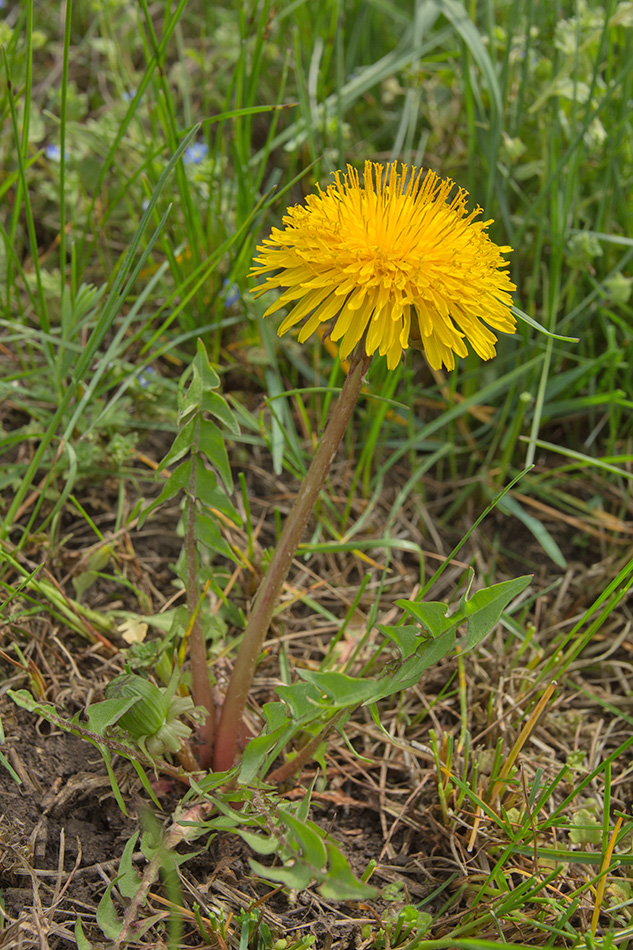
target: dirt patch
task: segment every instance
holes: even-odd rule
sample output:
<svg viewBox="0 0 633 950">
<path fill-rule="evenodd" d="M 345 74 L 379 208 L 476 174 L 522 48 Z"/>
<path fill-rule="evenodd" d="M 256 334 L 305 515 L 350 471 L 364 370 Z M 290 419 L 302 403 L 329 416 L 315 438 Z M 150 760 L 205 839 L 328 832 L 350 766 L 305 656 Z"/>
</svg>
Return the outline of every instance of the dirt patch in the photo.
<svg viewBox="0 0 633 950">
<path fill-rule="evenodd" d="M 0 795 L 2 822 L 0 836 L 0 885 L 5 903 L 6 926 L 17 925 L 25 935 L 44 914 L 44 924 L 53 929 L 74 922 L 81 903 L 93 906 L 104 891 L 104 873 L 113 875 L 125 843 L 136 827 L 133 817 L 125 818 L 114 799 L 103 760 L 90 745 L 71 735 L 50 733 L 50 726 L 16 707 L 5 697 L 0 707 L 5 734 L 3 753 L 21 781 L 20 786 L 6 768 L 0 768 Z"/>
</svg>

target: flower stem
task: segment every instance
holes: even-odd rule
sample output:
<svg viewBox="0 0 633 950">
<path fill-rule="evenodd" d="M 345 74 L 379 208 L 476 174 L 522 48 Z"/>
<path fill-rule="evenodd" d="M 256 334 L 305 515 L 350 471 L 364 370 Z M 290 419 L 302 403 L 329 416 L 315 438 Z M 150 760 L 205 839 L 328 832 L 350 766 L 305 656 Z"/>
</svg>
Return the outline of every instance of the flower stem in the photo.
<svg viewBox="0 0 633 950">
<path fill-rule="evenodd" d="M 352 415 L 371 357 L 353 354 L 350 360 L 350 369 L 338 399 L 330 414 L 328 422 L 309 469 L 287 518 L 272 559 L 257 592 L 233 669 L 216 734 L 214 765 L 215 771 L 225 771 L 233 766 L 238 748 L 238 740 L 246 699 L 254 678 L 256 666 L 277 600 L 309 518 L 314 508 L 329 469 Z"/>
<path fill-rule="evenodd" d="M 215 733 L 215 710 L 207 663 L 207 649 L 198 611 L 198 561 L 195 536 L 195 489 L 197 453 L 193 452 L 193 456 L 187 503 L 185 538 L 185 552 L 187 579 L 187 606 L 190 616 L 194 618 L 189 640 L 189 645 L 192 679 L 192 695 L 194 704 L 207 710 L 208 714 L 204 722 L 197 726 L 197 739 L 199 743 L 198 759 L 201 768 L 206 769 L 211 765 Z M 196 448 L 198 439 L 199 423 L 196 433 Z"/>
</svg>

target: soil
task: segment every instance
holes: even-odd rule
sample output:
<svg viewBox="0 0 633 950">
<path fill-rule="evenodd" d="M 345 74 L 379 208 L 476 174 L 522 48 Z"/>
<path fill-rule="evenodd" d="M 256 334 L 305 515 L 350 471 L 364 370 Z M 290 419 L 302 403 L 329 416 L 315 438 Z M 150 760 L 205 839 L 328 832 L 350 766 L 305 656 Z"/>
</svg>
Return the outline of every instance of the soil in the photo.
<svg viewBox="0 0 633 950">
<path fill-rule="evenodd" d="M 0 704 L 0 711 L 5 732 L 4 754 L 20 780 L 19 786 L 7 769 L 0 769 L 0 797 L 2 816 L 0 879 L 5 901 L 5 913 L 10 918 L 27 920 L 33 909 L 34 884 L 37 879 L 39 906 L 47 909 L 67 881 L 73 882 L 53 914 L 56 926 L 63 920 L 73 925 L 81 904 L 91 907 L 103 891 L 103 871 L 115 869 L 124 844 L 136 827 L 136 822 L 122 814 L 112 794 L 109 778 L 99 753 L 79 738 L 63 733 L 51 733 L 49 725 L 15 706 L 6 696 Z"/>
</svg>

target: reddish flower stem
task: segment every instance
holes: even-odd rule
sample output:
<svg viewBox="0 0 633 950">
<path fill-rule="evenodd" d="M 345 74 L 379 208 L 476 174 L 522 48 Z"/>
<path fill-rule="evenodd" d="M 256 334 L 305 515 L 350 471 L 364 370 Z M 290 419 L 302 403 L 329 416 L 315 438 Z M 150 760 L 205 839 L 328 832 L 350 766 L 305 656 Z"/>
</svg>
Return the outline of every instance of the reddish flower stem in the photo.
<svg viewBox="0 0 633 950">
<path fill-rule="evenodd" d="M 257 663 L 272 617 L 275 606 L 309 518 L 313 510 L 334 457 L 351 418 L 371 357 L 353 355 L 350 359 L 350 369 L 338 399 L 330 414 L 329 420 L 309 469 L 287 518 L 272 559 L 257 592 L 233 669 L 215 738 L 214 771 L 223 771 L 233 767 L 238 749 L 238 741 L 246 699 L 254 678 Z"/>
</svg>

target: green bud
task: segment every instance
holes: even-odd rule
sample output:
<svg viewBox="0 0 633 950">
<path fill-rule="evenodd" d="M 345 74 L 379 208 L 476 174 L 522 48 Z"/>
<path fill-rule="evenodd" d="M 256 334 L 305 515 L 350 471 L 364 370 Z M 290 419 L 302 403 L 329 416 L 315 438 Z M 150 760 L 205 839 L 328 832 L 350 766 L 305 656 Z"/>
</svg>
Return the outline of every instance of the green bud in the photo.
<svg viewBox="0 0 633 950">
<path fill-rule="evenodd" d="M 178 720 L 179 715 L 192 712 L 193 703 L 190 697 L 182 697 L 171 694 L 171 690 L 164 691 L 142 677 L 135 674 L 122 674 L 114 679 L 106 688 L 105 692 L 107 699 L 120 698 L 127 699 L 138 697 L 137 702 L 118 719 L 117 724 L 136 740 L 143 751 L 150 757 L 178 751 L 182 739 L 187 739 L 191 733 L 191 728 Z"/>
<path fill-rule="evenodd" d="M 122 715 L 117 724 L 135 738 L 146 736 L 152 736 L 159 732 L 167 720 L 169 711 L 169 704 L 163 692 L 156 686 L 142 677 L 134 674 L 122 674 L 109 683 L 105 691 L 106 698 L 129 698 L 138 697 L 138 701 L 126 712 Z"/>
</svg>

